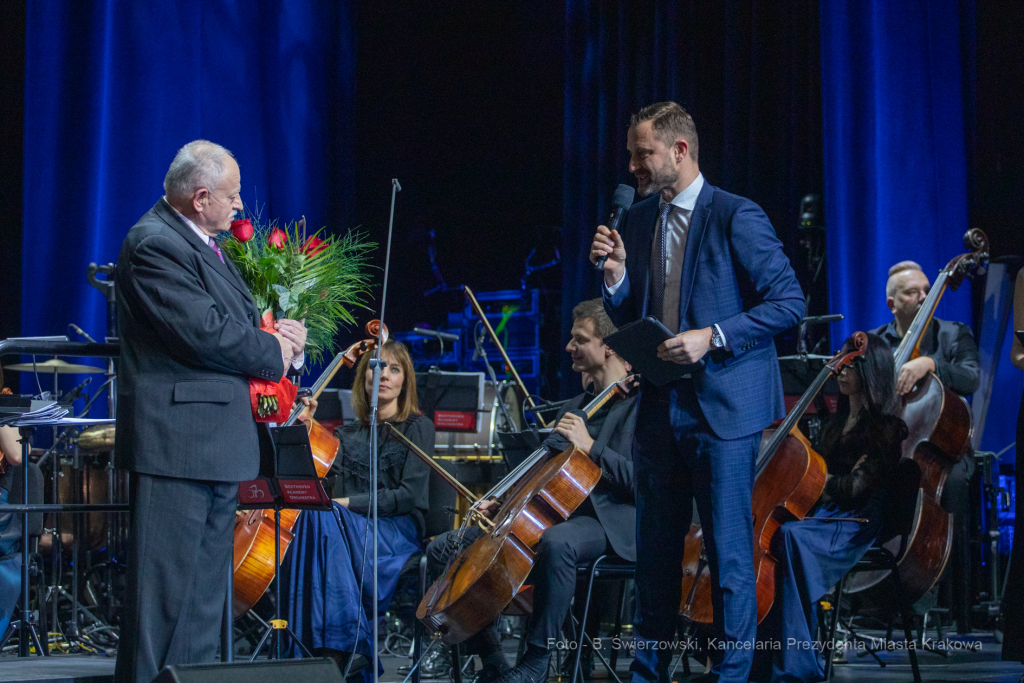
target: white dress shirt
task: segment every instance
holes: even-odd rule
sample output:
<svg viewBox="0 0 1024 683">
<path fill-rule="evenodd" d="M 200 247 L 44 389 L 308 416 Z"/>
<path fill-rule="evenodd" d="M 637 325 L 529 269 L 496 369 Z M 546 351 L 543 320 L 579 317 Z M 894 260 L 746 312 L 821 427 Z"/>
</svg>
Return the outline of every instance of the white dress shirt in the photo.
<svg viewBox="0 0 1024 683">
<path fill-rule="evenodd" d="M 215 242 L 215 238 L 210 236 L 205 233 L 192 221 L 171 205 L 165 196 L 162 198 L 169 207 L 193 230 L 200 240 L 212 246 Z M 293 359 L 291 364 L 293 368 L 297 370 L 303 366 L 304 362 L 304 349 Z"/>
<path fill-rule="evenodd" d="M 659 265 L 664 268 L 665 280 L 663 323 L 668 329 L 676 333 L 680 332 L 679 309 L 680 285 L 687 237 L 690 220 L 699 194 L 705 183 L 702 173 L 698 173 L 697 177 L 681 192 L 671 200 L 672 208 L 667 218 L 665 243 L 666 258 L 664 263 Z M 655 234 L 660 229 L 661 210 L 666 202 L 662 199 L 659 204 L 659 210 L 655 225 Z M 608 293 L 614 296 L 625 276 L 613 285 L 605 287 Z M 660 256 L 652 247 L 651 269 L 657 268 Z M 718 332 L 722 334 L 719 327 Z"/>
</svg>

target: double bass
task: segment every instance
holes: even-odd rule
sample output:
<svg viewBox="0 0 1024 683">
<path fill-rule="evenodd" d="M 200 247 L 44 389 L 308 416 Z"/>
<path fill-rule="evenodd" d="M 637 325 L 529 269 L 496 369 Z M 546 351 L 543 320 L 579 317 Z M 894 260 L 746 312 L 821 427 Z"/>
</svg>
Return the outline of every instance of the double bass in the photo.
<svg viewBox="0 0 1024 683">
<path fill-rule="evenodd" d="M 867 351 L 867 335 L 861 331 L 853 335 L 853 349 L 836 355 L 823 368 L 779 427 L 765 431 L 757 458 L 752 500 L 754 539 L 754 569 L 756 578 L 758 623 L 766 617 L 774 601 L 777 559 L 770 552 L 771 543 L 776 531 L 786 521 L 804 518 L 820 497 L 826 481 L 827 473 L 824 461 L 798 427 L 798 423 L 830 376 L 838 373 Z M 693 524 L 685 540 L 680 614 L 694 624 L 711 624 L 713 617 L 710 573 L 706 560 L 701 526 Z"/>
<path fill-rule="evenodd" d="M 234 530 L 233 571 L 233 607 L 235 619 L 252 608 L 268 588 L 276 573 L 275 556 L 275 511 L 268 509 L 254 509 L 236 515 Z M 387 341 L 388 331 L 379 320 L 371 320 L 364 329 L 372 338 L 356 342 L 334 358 L 311 388 L 312 398 L 317 398 L 341 367 L 354 367 L 362 355 L 377 348 L 379 337 L 382 343 Z M 319 478 L 326 477 L 336 457 L 340 442 L 332 432 L 314 419 L 303 419 L 308 433 L 316 471 Z M 300 513 L 293 509 L 282 509 L 280 518 L 281 554 L 283 558 L 293 537 L 292 531 Z M 284 426 L 295 425 L 305 406 L 300 402 L 296 402 Z"/>
<path fill-rule="evenodd" d="M 472 636 L 495 619 L 512 600 L 523 585 L 534 563 L 534 549 L 546 529 L 567 519 L 588 496 L 601 478 L 601 469 L 587 454 L 573 445 L 561 453 L 552 455 L 543 445 L 479 500 L 497 500 L 507 495 L 491 521 L 485 525 L 489 531 L 450 559 L 444 572 L 425 594 L 417 609 L 417 617 L 446 644 L 457 644 Z M 626 396 L 636 384 L 632 375 L 607 387 L 583 409 L 588 418 L 614 398 Z"/>
<path fill-rule="evenodd" d="M 914 522 L 908 539 L 893 539 L 894 551 L 903 540 L 906 547 L 898 562 L 903 588 L 910 602 L 916 602 L 932 588 L 941 576 L 951 552 L 953 530 L 952 515 L 941 506 L 943 488 L 950 469 L 967 455 L 973 429 L 972 416 L 965 399 L 946 387 L 935 373 L 929 373 L 904 397 L 902 417 L 909 430 L 909 436 L 903 444 L 903 458 L 913 458 L 921 470 L 921 480 Z M 945 289 L 956 291 L 965 279 L 984 271 L 988 261 L 988 239 L 982 230 L 972 228 L 963 236 L 964 245 L 970 251 L 951 260 L 939 274 L 895 353 L 896 377 L 905 363 L 920 356 L 920 345 Z M 847 592 L 859 592 L 878 584 L 887 576 L 887 571 L 857 573 L 845 586 Z"/>
</svg>

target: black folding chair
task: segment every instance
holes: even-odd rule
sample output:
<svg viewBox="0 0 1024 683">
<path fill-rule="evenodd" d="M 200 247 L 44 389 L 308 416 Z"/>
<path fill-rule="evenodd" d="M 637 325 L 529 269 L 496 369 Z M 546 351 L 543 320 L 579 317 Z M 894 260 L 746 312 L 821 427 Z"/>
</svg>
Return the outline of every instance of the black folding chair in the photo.
<svg viewBox="0 0 1024 683">
<path fill-rule="evenodd" d="M 835 589 L 835 597 L 828 626 L 828 642 L 833 644 L 840 617 L 840 609 L 844 585 L 847 577 L 855 573 L 869 571 L 888 571 L 884 581 L 888 582 L 896 599 L 907 644 L 914 642 L 912 632 L 913 610 L 903 590 L 898 563 L 906 550 L 908 540 L 912 537 L 917 509 L 921 503 L 920 470 L 915 460 L 904 458 L 897 467 L 891 491 L 883 518 L 883 526 L 879 538 L 856 565 L 841 578 Z M 916 648 L 909 645 L 908 650 L 915 683 L 921 683 Z M 830 650 L 826 650 L 825 679 L 830 681 L 833 667 L 833 661 Z M 882 668 L 886 664 L 869 648 L 870 652 Z M 895 551 L 889 549 L 895 545 Z"/>
</svg>

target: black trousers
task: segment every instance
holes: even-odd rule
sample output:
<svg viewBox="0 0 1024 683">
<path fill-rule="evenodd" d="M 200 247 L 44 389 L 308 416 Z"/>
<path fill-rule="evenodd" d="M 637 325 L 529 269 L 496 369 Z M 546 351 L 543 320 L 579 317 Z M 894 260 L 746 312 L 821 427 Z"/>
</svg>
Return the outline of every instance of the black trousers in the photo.
<svg viewBox="0 0 1024 683">
<path fill-rule="evenodd" d="M 579 514 L 546 530 L 535 549 L 536 561 L 527 580 L 534 585 L 533 613 L 525 636 L 528 644 L 547 649 L 560 637 L 562 625 L 568 613 L 576 588 L 576 566 L 590 562 L 607 553 L 612 553 L 605 531 L 596 518 Z M 428 568 L 435 574 L 443 570 L 449 556 L 452 552 L 473 542 L 484 532 L 477 527 L 470 527 L 466 532 L 461 544 L 454 540 L 455 531 L 439 535 L 427 546 Z M 493 629 L 488 628 L 466 642 L 467 653 L 484 654 L 493 649 L 498 641 Z"/>
<path fill-rule="evenodd" d="M 969 452 L 961 461 L 951 468 L 943 489 L 941 503 L 944 509 L 953 514 L 953 541 L 947 567 L 940 582 L 940 596 L 944 604 L 948 606 L 956 623 L 958 633 L 965 634 L 971 631 L 971 609 L 973 594 L 971 580 L 972 574 L 970 545 L 971 541 L 971 488 L 975 465 L 973 455 Z"/>
<path fill-rule="evenodd" d="M 131 544 L 129 548 L 126 609 L 121 625 L 115 679 L 116 683 L 149 683 L 165 665 L 213 661 L 218 651 L 227 587 L 227 573 L 231 565 L 234 515 L 237 505 L 237 483 L 209 482 L 179 479 L 132 473 L 130 479 Z"/>
</svg>

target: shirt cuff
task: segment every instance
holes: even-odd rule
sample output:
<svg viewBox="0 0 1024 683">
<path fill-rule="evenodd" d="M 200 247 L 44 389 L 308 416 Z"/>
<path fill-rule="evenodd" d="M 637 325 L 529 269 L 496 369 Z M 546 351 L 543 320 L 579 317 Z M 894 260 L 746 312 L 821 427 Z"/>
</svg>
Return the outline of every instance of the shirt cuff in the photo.
<svg viewBox="0 0 1024 683">
<path fill-rule="evenodd" d="M 728 341 L 724 333 L 718 324 L 713 324 L 712 326 L 714 330 L 716 330 L 718 334 L 721 338 L 723 342 L 722 350 L 731 351 Z"/>
<path fill-rule="evenodd" d="M 610 286 L 606 284 L 604 286 L 606 292 L 610 295 L 614 295 L 621 286 L 625 278 L 625 269 L 623 275 L 616 283 Z"/>
<path fill-rule="evenodd" d="M 303 350 L 298 356 L 292 359 L 291 366 L 293 369 L 298 370 L 304 365 L 305 358 Z"/>
</svg>

